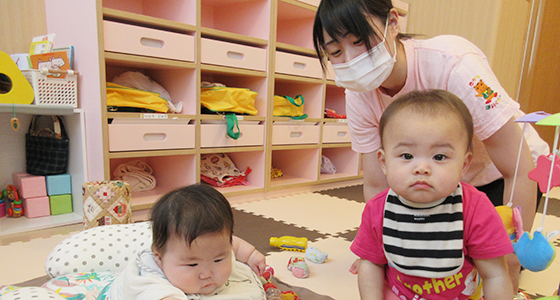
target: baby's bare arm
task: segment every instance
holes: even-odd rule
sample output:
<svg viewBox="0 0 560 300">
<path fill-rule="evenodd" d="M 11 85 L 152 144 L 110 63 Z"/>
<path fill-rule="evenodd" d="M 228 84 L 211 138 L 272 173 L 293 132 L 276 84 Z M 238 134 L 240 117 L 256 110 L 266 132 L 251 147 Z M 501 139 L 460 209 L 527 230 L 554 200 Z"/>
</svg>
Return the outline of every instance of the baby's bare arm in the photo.
<svg viewBox="0 0 560 300">
<path fill-rule="evenodd" d="M 253 271 L 258 275 L 262 275 L 265 269 L 266 265 L 266 260 L 263 254 L 258 251 L 253 245 L 240 238 L 236 236 L 233 236 L 232 246 L 237 260 L 241 262 L 245 263 L 250 266 Z"/>
<path fill-rule="evenodd" d="M 360 260 L 359 266 L 358 277 L 358 284 L 360 296 L 361 300 L 372 300 L 383 299 L 384 295 L 383 291 L 385 279 L 385 266 L 383 265 L 375 264 L 367 260 Z"/>
<path fill-rule="evenodd" d="M 504 256 L 491 259 L 475 259 L 473 260 L 476 267 L 479 272 L 484 284 L 483 283 L 484 298 L 487 300 L 510 300 L 513 298 L 512 285 L 507 266 L 506 261 Z"/>
</svg>

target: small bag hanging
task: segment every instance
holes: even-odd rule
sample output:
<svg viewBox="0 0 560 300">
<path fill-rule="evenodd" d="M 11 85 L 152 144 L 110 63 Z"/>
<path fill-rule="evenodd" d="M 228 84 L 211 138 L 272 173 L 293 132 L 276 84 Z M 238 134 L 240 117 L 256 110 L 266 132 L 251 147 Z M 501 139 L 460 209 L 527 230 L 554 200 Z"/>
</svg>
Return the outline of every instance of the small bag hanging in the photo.
<svg viewBox="0 0 560 300">
<path fill-rule="evenodd" d="M 37 119 L 42 116 L 33 115 L 28 133 L 26 135 L 26 172 L 33 175 L 42 175 L 40 176 L 61 174 L 67 172 L 69 156 L 69 139 L 61 117 L 57 116 L 49 116 L 53 119 L 54 130 L 46 128 L 37 131 Z"/>
<path fill-rule="evenodd" d="M 290 117 L 294 119 L 303 119 L 307 118 L 307 114 L 304 114 L 304 99 L 302 95 L 296 95 L 295 99 L 289 96 L 282 96 L 274 95 L 273 117 Z"/>
</svg>

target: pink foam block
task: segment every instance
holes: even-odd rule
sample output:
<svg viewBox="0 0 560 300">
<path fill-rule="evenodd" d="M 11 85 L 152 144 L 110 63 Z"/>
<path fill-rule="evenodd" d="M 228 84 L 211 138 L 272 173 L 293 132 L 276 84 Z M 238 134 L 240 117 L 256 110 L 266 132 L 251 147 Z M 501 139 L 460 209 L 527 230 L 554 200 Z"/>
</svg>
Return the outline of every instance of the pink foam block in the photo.
<svg viewBox="0 0 560 300">
<path fill-rule="evenodd" d="M 33 218 L 46 216 L 50 216 L 50 202 L 48 196 L 40 196 L 42 197 L 26 198 L 22 199 L 22 202 L 24 211 L 24 215 L 28 218 Z"/>
<path fill-rule="evenodd" d="M 45 176 L 37 176 L 26 173 L 20 172 L 13 172 L 12 177 L 13 183 L 17 190 L 21 198 L 31 198 L 45 196 L 47 195 Z"/>
</svg>

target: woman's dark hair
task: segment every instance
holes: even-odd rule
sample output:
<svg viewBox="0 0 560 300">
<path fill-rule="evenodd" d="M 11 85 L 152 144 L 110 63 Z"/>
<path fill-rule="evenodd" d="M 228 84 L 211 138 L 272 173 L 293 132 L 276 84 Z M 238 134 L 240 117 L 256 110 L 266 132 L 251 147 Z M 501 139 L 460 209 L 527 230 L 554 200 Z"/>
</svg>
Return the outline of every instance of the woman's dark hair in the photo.
<svg viewBox="0 0 560 300">
<path fill-rule="evenodd" d="M 369 21 L 371 17 L 377 17 L 385 24 L 390 11 L 393 7 L 391 0 L 322 0 L 319 6 L 315 17 L 313 29 L 313 40 L 314 46 L 323 68 L 325 70 L 325 58 L 327 57 L 324 47 L 325 42 L 324 37 L 324 31 L 332 38 L 336 41 L 340 38 L 350 34 L 363 41 L 367 51 L 371 50 L 373 46 L 372 41 L 379 40 L 383 37 L 378 37 Z M 410 37 L 409 35 L 399 34 L 398 38 Z"/>
<path fill-rule="evenodd" d="M 209 186 L 200 184 L 196 184 L 174 190 L 168 193 L 158 200 L 151 210 L 151 215 L 153 238 L 152 246 L 153 248 L 164 252 L 166 243 L 171 236 L 183 237 L 186 242 L 190 246 L 195 239 L 200 236 L 207 233 L 220 233 L 225 232 L 230 235 L 230 241 L 232 236 L 234 223 L 232 209 L 227 199 L 220 192 Z"/>
</svg>

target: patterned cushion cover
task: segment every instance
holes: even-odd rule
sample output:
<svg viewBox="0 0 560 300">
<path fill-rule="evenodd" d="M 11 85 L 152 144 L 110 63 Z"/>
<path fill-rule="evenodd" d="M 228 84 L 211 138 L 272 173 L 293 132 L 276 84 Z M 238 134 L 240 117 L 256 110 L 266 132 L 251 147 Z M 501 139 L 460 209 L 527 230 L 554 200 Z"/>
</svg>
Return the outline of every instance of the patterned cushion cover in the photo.
<svg viewBox="0 0 560 300">
<path fill-rule="evenodd" d="M 77 273 L 104 272 L 119 272 L 124 269 L 127 263 L 138 251 L 151 246 L 152 239 L 151 222 L 141 222 L 139 223 L 112 225 L 107 225 L 88 229 L 73 235 L 60 242 L 51 252 L 47 258 L 45 268 L 48 275 L 55 277 Z"/>
</svg>

